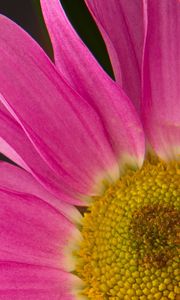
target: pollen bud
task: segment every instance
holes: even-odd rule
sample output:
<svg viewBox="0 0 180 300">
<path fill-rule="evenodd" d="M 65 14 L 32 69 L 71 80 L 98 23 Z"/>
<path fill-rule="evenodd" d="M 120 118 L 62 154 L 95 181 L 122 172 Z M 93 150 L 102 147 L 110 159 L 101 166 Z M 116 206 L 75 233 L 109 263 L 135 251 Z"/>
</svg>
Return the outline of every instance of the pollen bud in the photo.
<svg viewBox="0 0 180 300">
<path fill-rule="evenodd" d="M 179 254 L 178 246 L 179 242 L 179 213 L 180 185 L 179 166 L 177 162 L 168 163 L 168 164 L 158 161 L 153 161 L 147 160 L 141 170 L 135 171 L 127 170 L 127 173 L 115 184 L 110 186 L 105 192 L 103 196 L 94 198 L 91 206 L 89 210 L 84 216 L 82 229 L 81 231 L 83 238 L 76 253 L 76 274 L 85 282 L 85 288 L 82 292 L 82 294 L 92 300 L 121 299 L 148 299 L 176 299 L 180 299 L 179 284 L 179 268 L 178 264 Z"/>
</svg>

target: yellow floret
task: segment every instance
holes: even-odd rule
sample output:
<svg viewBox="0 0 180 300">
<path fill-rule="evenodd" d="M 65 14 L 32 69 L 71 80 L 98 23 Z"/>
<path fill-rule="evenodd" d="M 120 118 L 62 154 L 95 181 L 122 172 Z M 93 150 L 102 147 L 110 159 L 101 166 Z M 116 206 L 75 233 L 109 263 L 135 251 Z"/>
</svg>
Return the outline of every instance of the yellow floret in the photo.
<svg viewBox="0 0 180 300">
<path fill-rule="evenodd" d="M 179 165 L 176 161 L 167 164 L 159 161 L 153 161 L 147 160 L 142 169 L 137 171 L 129 170 L 126 173 L 118 182 L 107 189 L 103 196 L 94 198 L 88 212 L 85 213 L 83 222 L 82 231 L 83 240 L 78 251 L 74 254 L 77 258 L 76 274 L 85 282 L 85 290 L 81 293 L 91 300 L 111 300 L 130 299 L 135 300 L 162 299 L 180 299 L 179 282 L 179 252 L 178 248 L 179 240 L 179 216 L 180 184 Z"/>
</svg>

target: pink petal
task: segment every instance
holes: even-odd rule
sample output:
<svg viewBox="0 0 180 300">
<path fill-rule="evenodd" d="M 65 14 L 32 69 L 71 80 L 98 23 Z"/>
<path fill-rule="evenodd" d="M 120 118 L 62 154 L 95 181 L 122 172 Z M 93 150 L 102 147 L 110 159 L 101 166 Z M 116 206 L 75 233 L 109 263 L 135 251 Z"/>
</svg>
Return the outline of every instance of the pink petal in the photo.
<svg viewBox="0 0 180 300">
<path fill-rule="evenodd" d="M 58 199 L 46 190 L 34 179 L 32 175 L 21 169 L 20 168 L 4 162 L 0 162 L 0 170 L 1 174 L 0 179 L 0 188 L 7 191 L 11 190 L 12 191 L 16 193 L 24 193 L 33 195 L 38 197 L 42 199 L 54 207 L 61 213 L 70 220 L 71 220 L 76 223 L 79 223 L 81 219 L 81 215 L 80 214 L 76 208 L 66 203 L 60 199 Z"/>
<path fill-rule="evenodd" d="M 75 300 L 76 298 L 71 292 L 73 288 L 78 282 L 75 276 L 56 269 L 33 265 L 29 264 L 25 264 L 8 261 L 6 262 L 0 262 L 0 300 L 13 300 L 11 299 L 19 300 Z"/>
<path fill-rule="evenodd" d="M 19 192 L 16 186 L 12 189 L 7 183 L 5 187 L 0 187 L 0 239 L 0 261 L 7 261 L 38 265 L 46 267 L 52 267 L 63 270 L 74 269 L 73 260 L 71 264 L 70 257 L 67 257 L 67 250 L 68 248 L 70 253 L 70 247 L 80 238 L 80 234 L 76 227 L 62 215 L 59 211 L 43 200 L 29 192 L 26 187 L 23 193 L 23 187 Z M 22 185 L 28 184 L 27 183 L 22 170 L 21 175 Z"/>
<path fill-rule="evenodd" d="M 67 188 L 63 184 L 60 177 L 55 173 L 53 169 L 49 167 L 47 163 L 43 160 L 41 156 L 36 150 L 18 123 L 13 118 L 3 106 L 0 102 L 0 151 L 12 160 L 18 164 L 29 172 L 48 190 L 54 194 L 59 198 L 67 202 L 72 203 L 76 205 L 83 205 L 84 203 L 83 201 L 67 196 L 68 193 L 66 192 Z"/>
<path fill-rule="evenodd" d="M 58 174 L 62 184 L 66 186 L 66 190 L 71 196 L 79 194 L 85 195 L 89 193 L 97 193 L 97 190 L 92 190 L 98 178 L 104 176 L 105 171 L 109 180 L 113 180 L 117 177 L 118 169 L 116 161 L 106 136 L 100 120 L 94 109 L 69 87 L 58 73 L 48 58 L 37 44 L 24 32 L 17 25 L 1 15 L 0 20 L 0 37 L 1 41 L 0 48 L 0 90 L 2 94 L 1 101 L 24 130 L 36 149 L 47 163 Z"/>
<path fill-rule="evenodd" d="M 162 0 L 160 1 L 152 0 L 150 1 L 145 1 L 145 11 L 147 14 L 147 27 L 146 40 L 144 54 L 144 82 L 142 112 L 143 120 L 148 139 L 157 154 L 165 160 L 178 158 L 180 147 L 180 63 L 180 2 L 175 0 Z"/>
<path fill-rule="evenodd" d="M 105 41 L 111 60 L 116 80 L 120 83 L 127 94 L 134 102 L 138 107 L 141 97 L 141 76 L 142 54 L 144 36 L 143 19 L 143 8 L 142 1 L 138 0 L 116 0 L 112 1 L 96 0 L 85 0 L 85 1 L 99 28 Z"/>
<path fill-rule="evenodd" d="M 135 160 L 140 165 L 143 159 L 144 147 L 144 138 L 140 122 L 134 108 L 126 96 L 115 82 L 111 80 L 108 76 L 102 69 L 86 47 L 79 38 L 66 17 L 62 8 L 58 0 L 46 1 L 48 0 L 41 0 L 41 4 L 46 23 L 50 34 L 53 45 L 56 65 L 59 69 L 66 77 L 71 84 L 98 112 L 104 124 L 107 135 L 118 158 L 121 162 L 123 155 L 132 156 Z"/>
</svg>

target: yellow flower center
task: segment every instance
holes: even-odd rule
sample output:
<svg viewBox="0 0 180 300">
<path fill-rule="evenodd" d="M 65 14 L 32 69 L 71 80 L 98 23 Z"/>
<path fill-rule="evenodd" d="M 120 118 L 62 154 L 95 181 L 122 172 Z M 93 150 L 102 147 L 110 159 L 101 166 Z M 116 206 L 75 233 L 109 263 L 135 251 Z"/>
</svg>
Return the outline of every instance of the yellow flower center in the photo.
<svg viewBox="0 0 180 300">
<path fill-rule="evenodd" d="M 115 184 L 109 187 L 106 191 L 103 196 L 94 198 L 88 212 L 85 213 L 83 221 L 82 232 L 83 239 L 78 252 L 74 255 L 78 256 L 76 270 L 76 274 L 85 282 L 85 287 L 82 293 L 89 299 L 96 300 L 117 300 L 121 299 L 142 300 L 150 299 L 154 300 L 159 299 L 163 300 L 168 299 L 180 299 L 180 293 L 179 284 L 180 280 L 179 267 L 179 253 L 178 249 L 179 237 L 178 235 L 179 225 L 180 175 L 179 163 L 173 162 L 168 164 L 158 161 L 146 161 L 142 169 L 138 171 L 128 170 L 124 176 Z"/>
</svg>

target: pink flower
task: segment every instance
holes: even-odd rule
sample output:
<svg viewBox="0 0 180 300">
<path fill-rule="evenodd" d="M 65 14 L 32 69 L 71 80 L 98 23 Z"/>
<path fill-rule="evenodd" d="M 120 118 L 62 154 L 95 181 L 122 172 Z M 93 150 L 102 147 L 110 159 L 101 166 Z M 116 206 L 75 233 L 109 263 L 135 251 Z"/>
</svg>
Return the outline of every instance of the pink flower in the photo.
<svg viewBox="0 0 180 300">
<path fill-rule="evenodd" d="M 77 257 L 83 234 L 83 218 L 76 206 L 88 206 L 94 197 L 106 197 L 105 188 L 107 184 L 117 198 L 124 191 L 114 190 L 114 184 L 128 166 L 136 170 L 142 180 L 142 189 L 139 193 L 132 189 L 141 203 L 141 192 L 146 191 L 142 198 L 149 201 L 149 195 L 158 200 L 157 211 L 163 206 L 160 215 L 166 215 L 165 223 L 169 222 L 167 227 L 158 218 L 155 211 L 156 205 L 149 202 L 144 208 L 143 217 L 150 212 L 153 219 L 157 220 L 157 226 L 161 225 L 161 236 L 165 227 L 169 244 L 172 240 L 176 224 L 171 224 L 170 217 L 176 217 L 176 202 L 179 196 L 174 184 L 180 180 L 171 164 L 176 164 L 179 158 L 180 134 L 180 86 L 179 82 L 180 66 L 180 3 L 176 0 L 146 0 L 122 1 L 85 0 L 104 38 L 111 60 L 116 80 L 115 82 L 105 73 L 70 25 L 58 0 L 41 0 L 42 9 L 53 47 L 55 62 L 53 64 L 40 47 L 20 28 L 4 16 L 0 17 L 0 151 L 15 162 L 18 166 L 14 166 L 4 162 L 0 162 L 0 197 L 1 201 L 0 210 L 0 300 L 33 300 L 118 299 L 177 299 L 179 293 L 175 283 L 171 285 L 171 277 L 165 268 L 164 251 L 149 248 L 156 259 L 146 255 L 142 260 L 145 265 L 147 257 L 162 281 L 155 277 L 142 286 L 139 293 L 138 282 L 127 279 L 125 286 L 119 286 L 119 290 L 111 287 L 110 279 L 98 287 L 90 286 L 88 292 L 81 292 L 83 280 L 87 286 L 86 277 L 90 273 L 79 275 L 79 263 L 73 261 Z M 146 144 L 161 162 L 157 166 L 152 164 L 148 173 L 142 164 L 148 160 L 145 155 L 145 135 Z M 135 209 L 136 223 L 131 228 L 135 237 L 141 215 L 139 211 Z M 175 275 L 172 280 L 176 282 L 176 261 L 170 268 Z M 151 229 L 147 224 L 147 230 L 139 233 L 144 237 Z M 132 207 L 137 200 L 128 200 Z M 163 266 L 158 261 L 160 254 L 163 261 Z M 109 268 L 114 270 L 114 265 L 108 262 Z M 167 248 L 169 252 L 167 260 L 171 258 L 171 251 Z M 95 278 L 95 285 L 99 285 L 97 278 L 94 274 Z M 77 246 L 77 254 L 71 251 Z M 167 208 L 163 203 L 173 204 Z M 101 217 L 99 209 L 97 219 Z M 146 236 L 146 243 L 151 242 Z"/>
</svg>

